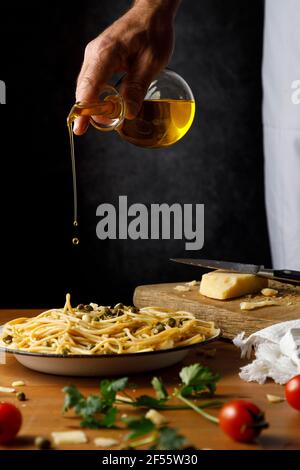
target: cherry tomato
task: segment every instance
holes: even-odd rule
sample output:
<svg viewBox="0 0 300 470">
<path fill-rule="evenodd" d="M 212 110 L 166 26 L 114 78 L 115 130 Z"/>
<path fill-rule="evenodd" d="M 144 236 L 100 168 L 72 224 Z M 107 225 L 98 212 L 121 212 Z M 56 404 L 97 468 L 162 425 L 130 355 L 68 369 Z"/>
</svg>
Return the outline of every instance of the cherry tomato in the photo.
<svg viewBox="0 0 300 470">
<path fill-rule="evenodd" d="M 221 429 L 233 439 L 242 442 L 251 442 L 256 437 L 257 437 L 264 428 L 268 427 L 268 425 L 264 420 L 264 414 L 256 405 L 250 402 L 242 400 L 234 400 L 225 404 L 220 411 L 219 422 Z"/>
<path fill-rule="evenodd" d="M 22 421 L 22 416 L 18 408 L 13 405 L 13 404 L 1 402 L 0 405 L 0 444 L 5 444 L 13 440 L 19 431 L 21 427 Z"/>
<path fill-rule="evenodd" d="M 297 410 L 300 411 L 300 375 L 298 375 L 289 380 L 285 386 L 285 393 L 286 399 L 290 406 L 291 406 Z"/>
</svg>

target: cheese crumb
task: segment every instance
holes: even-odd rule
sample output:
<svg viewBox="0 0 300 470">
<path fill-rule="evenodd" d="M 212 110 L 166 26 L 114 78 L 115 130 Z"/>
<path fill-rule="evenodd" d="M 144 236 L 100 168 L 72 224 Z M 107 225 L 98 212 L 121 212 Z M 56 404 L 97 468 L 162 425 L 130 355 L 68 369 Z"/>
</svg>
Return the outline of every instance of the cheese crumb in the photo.
<svg viewBox="0 0 300 470">
<path fill-rule="evenodd" d="M 14 393 L 16 390 L 13 388 L 8 387 L 4 387 L 0 386 L 0 392 L 5 393 Z"/>
<path fill-rule="evenodd" d="M 262 300 L 264 301 L 250 302 L 241 302 L 240 305 L 240 309 L 243 310 L 252 310 L 268 306 L 272 306 L 281 305 L 277 302 L 272 300 Z"/>
<path fill-rule="evenodd" d="M 91 318 L 92 317 L 88 314 L 84 314 L 82 317 L 82 320 L 85 322 L 89 322 Z"/>
<path fill-rule="evenodd" d="M 150 409 L 146 414 L 145 417 L 151 421 L 157 426 L 159 426 L 167 423 L 168 422 L 166 418 L 160 413 L 154 409 Z"/>
<path fill-rule="evenodd" d="M 285 399 L 282 397 L 270 394 L 267 394 L 266 396 L 267 400 L 271 403 L 276 403 L 283 402 Z"/>
<path fill-rule="evenodd" d="M 174 286 L 174 290 L 176 290 L 180 292 L 186 292 L 190 290 L 190 287 L 179 285 L 175 287 Z"/>
<path fill-rule="evenodd" d="M 199 284 L 198 283 L 196 280 L 192 280 L 194 281 L 186 282 L 185 284 L 186 286 L 193 287 Z"/>
<path fill-rule="evenodd" d="M 278 295 L 278 290 L 270 288 L 265 288 L 261 290 L 261 294 L 265 296 L 266 297 L 274 297 Z"/>
<path fill-rule="evenodd" d="M 109 448 L 113 446 L 116 446 L 119 442 L 118 440 L 111 438 L 100 437 L 96 437 L 94 440 L 94 444 L 98 447 Z"/>
<path fill-rule="evenodd" d="M 51 434 L 53 441 L 55 445 L 70 444 L 82 444 L 87 442 L 88 441 L 86 435 L 83 431 L 67 431 L 65 432 L 52 432 Z"/>
<path fill-rule="evenodd" d="M 98 304 L 94 303 L 90 303 L 89 305 L 94 309 L 92 310 L 97 310 L 98 308 Z"/>
<path fill-rule="evenodd" d="M 17 381 L 12 382 L 12 387 L 20 387 L 25 385 L 25 382 L 21 380 Z"/>
</svg>

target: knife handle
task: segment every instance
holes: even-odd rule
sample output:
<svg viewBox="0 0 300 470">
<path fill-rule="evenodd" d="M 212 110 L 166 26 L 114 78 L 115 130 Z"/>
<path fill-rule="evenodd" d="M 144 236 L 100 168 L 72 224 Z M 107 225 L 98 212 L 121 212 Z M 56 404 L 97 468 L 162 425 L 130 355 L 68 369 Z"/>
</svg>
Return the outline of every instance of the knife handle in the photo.
<svg viewBox="0 0 300 470">
<path fill-rule="evenodd" d="M 274 279 L 281 280 L 285 282 L 289 282 L 291 284 L 300 285 L 300 272 L 291 270 L 283 269 L 285 270 L 273 270 L 273 275 Z"/>
</svg>

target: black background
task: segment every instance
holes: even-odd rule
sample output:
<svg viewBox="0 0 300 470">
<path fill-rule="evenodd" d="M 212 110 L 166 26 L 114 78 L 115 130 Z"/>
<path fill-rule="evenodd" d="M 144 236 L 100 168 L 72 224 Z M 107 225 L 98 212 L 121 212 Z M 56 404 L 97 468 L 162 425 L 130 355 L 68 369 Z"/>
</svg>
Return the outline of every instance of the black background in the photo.
<svg viewBox="0 0 300 470">
<path fill-rule="evenodd" d="M 261 68 L 263 13 L 262 1 L 218 0 L 183 0 L 176 22 L 177 41 L 171 67 L 183 76 L 191 86 L 197 102 L 196 120 L 188 135 L 175 146 L 165 150 L 148 150 L 137 148 L 121 140 L 115 132 L 104 134 L 91 129 L 86 136 L 76 140 L 79 181 L 79 213 L 81 228 L 81 243 L 79 247 L 72 247 L 72 187 L 66 117 L 73 102 L 76 76 L 79 71 L 85 45 L 129 7 L 130 1 L 91 0 L 84 2 L 41 2 L 38 6 L 29 2 L 16 6 L 15 2 L 2 4 L 0 22 L 0 78 L 7 84 L 7 105 L 0 106 L 1 200 L 1 307 L 18 307 L 63 305 L 66 291 L 71 291 L 76 301 L 110 304 L 118 301 L 131 302 L 134 287 L 139 284 L 192 279 L 200 275 L 197 270 L 168 263 L 169 257 L 193 256 L 270 264 L 264 207 L 261 108 Z M 150 241 L 98 240 L 96 236 L 96 207 L 103 202 L 117 203 L 118 195 L 127 195 L 129 204 L 140 202 L 148 206 L 152 203 L 205 203 L 205 246 L 200 252 L 185 252 L 183 240 Z"/>
</svg>

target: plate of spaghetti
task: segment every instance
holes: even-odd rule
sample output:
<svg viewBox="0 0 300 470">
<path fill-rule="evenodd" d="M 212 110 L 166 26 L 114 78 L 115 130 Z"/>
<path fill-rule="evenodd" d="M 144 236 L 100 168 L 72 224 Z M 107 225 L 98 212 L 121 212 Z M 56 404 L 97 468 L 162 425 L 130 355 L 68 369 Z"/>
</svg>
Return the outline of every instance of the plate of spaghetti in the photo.
<svg viewBox="0 0 300 470">
<path fill-rule="evenodd" d="M 188 353 L 191 348 L 199 347 L 218 338 L 221 332 L 213 323 L 198 319 L 190 312 L 154 307 L 144 307 L 140 309 L 119 303 L 113 307 L 101 306 L 94 303 L 72 307 L 69 294 L 67 294 L 64 307 L 51 309 L 33 317 L 21 317 L 10 321 L 0 327 L 0 350 L 13 354 L 20 363 L 27 367 L 40 372 L 61 375 L 83 376 L 131 374 L 148 371 L 169 366 L 181 361 Z"/>
</svg>

